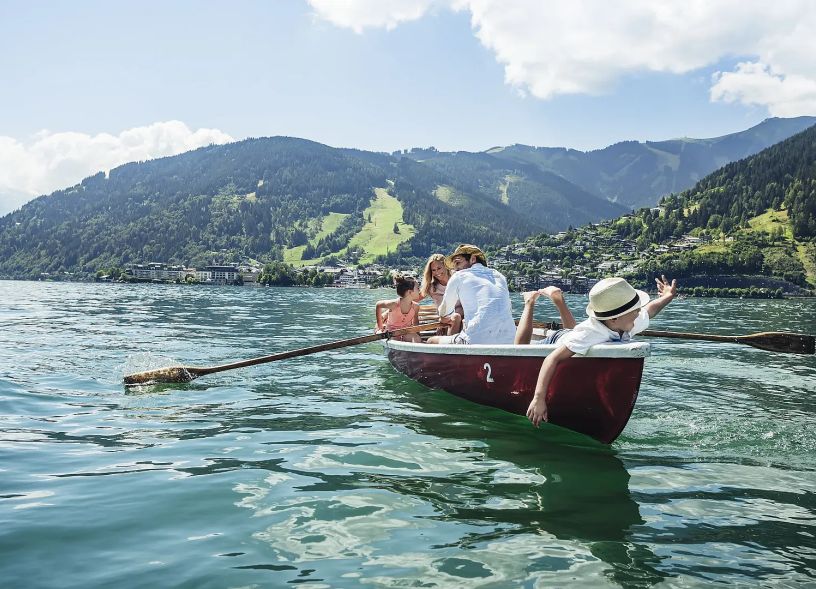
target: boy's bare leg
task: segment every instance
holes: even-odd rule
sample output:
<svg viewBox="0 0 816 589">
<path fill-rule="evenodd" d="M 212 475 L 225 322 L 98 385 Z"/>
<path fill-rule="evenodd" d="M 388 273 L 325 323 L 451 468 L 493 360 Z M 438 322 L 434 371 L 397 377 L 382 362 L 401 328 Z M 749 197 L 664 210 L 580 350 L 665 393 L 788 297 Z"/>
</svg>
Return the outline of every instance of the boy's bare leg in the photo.
<svg viewBox="0 0 816 589">
<path fill-rule="evenodd" d="M 538 292 L 543 295 L 548 296 L 558 310 L 563 328 L 570 329 L 574 328 L 576 324 L 574 317 L 565 302 L 561 289 L 554 286 L 550 286 L 539 290 Z"/>
<path fill-rule="evenodd" d="M 536 299 L 542 294 L 540 291 L 529 291 L 522 294 L 524 302 L 524 308 L 516 330 L 514 345 L 525 345 L 530 343 L 533 329 L 533 318 Z"/>
</svg>

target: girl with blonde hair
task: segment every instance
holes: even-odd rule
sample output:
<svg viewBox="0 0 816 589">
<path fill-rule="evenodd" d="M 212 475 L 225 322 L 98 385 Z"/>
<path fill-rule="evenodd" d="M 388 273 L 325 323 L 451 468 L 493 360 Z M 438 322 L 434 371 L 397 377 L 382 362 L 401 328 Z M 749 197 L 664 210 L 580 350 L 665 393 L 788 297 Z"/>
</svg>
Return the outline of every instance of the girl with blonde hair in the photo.
<svg viewBox="0 0 816 589">
<path fill-rule="evenodd" d="M 432 298 L 436 307 L 440 305 L 446 289 L 446 287 L 451 276 L 451 272 L 444 255 L 440 253 L 435 253 L 429 257 L 424 269 L 422 285 L 420 292 L 422 298 L 428 297 Z M 455 312 L 449 316 L 453 322 L 446 328 L 440 328 L 440 335 L 453 335 L 461 331 L 463 316 L 463 311 L 461 305 L 457 304 Z"/>
</svg>

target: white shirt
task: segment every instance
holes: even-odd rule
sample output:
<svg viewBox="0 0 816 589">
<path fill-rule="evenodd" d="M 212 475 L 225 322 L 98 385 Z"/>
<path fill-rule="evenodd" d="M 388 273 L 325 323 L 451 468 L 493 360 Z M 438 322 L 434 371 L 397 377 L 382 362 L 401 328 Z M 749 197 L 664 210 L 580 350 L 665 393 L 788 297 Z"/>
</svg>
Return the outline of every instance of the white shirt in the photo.
<svg viewBox="0 0 816 589">
<path fill-rule="evenodd" d="M 440 318 L 449 315 L 454 311 L 457 300 L 461 302 L 465 318 L 463 330 L 460 336 L 465 342 L 472 344 L 510 344 L 514 342 L 516 326 L 513 319 L 508 287 L 505 277 L 498 271 L 484 266 L 476 262 L 470 268 L 458 271 L 449 279 L 439 310 Z"/>
<path fill-rule="evenodd" d="M 610 329 L 598 319 L 589 318 L 579 324 L 572 330 L 564 335 L 558 340 L 557 345 L 564 345 L 576 354 L 584 355 L 590 347 L 597 344 L 615 342 L 627 342 L 635 335 L 648 328 L 650 319 L 646 308 L 642 307 L 634 323 L 632 330 L 621 335 L 616 331 Z"/>
</svg>

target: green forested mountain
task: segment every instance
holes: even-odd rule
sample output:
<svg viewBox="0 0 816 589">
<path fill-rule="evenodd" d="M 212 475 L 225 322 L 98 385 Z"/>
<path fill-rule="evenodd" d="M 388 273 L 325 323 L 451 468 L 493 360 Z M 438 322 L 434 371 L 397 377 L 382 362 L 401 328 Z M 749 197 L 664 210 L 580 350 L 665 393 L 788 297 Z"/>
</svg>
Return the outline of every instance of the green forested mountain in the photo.
<svg viewBox="0 0 816 589">
<path fill-rule="evenodd" d="M 347 149 L 336 149 L 301 139 L 278 137 L 248 140 L 200 149 L 177 156 L 130 164 L 87 178 L 76 186 L 40 197 L 0 220 L 0 276 L 27 276 L 66 271 L 87 273 L 132 262 L 161 261 L 196 265 L 247 258 L 270 261 L 282 259 L 284 250 L 307 245 L 323 255 L 342 250 L 369 219 L 375 189 L 384 189 L 401 204 L 403 226 L 414 232 L 408 241 L 388 251 L 391 257 L 422 256 L 466 240 L 495 245 L 542 231 L 556 231 L 571 222 L 585 222 L 619 214 L 624 210 L 576 190 L 562 195 L 557 216 L 535 202 L 538 194 L 543 202 L 553 190 L 537 171 L 528 178 L 506 182 L 524 184 L 524 192 L 495 185 L 504 172 L 489 168 L 482 179 L 402 157 Z M 342 220 L 334 227 L 328 220 Z"/>
<path fill-rule="evenodd" d="M 468 152 L 442 153 L 429 150 L 414 150 L 410 155 L 439 174 L 438 178 L 473 195 L 482 194 L 494 201 L 498 195 L 499 200 L 523 216 L 541 219 L 553 230 L 563 229 L 571 225 L 578 225 L 598 219 L 615 217 L 629 210 L 590 193 L 558 175 L 521 161 L 515 162 L 495 157 L 488 153 L 472 153 Z"/>
<path fill-rule="evenodd" d="M 690 189 L 665 197 L 658 207 L 645 208 L 614 220 L 580 227 L 555 236 L 539 235 L 488 252 L 507 275 L 525 288 L 537 288 L 555 279 L 585 276 L 596 278 L 612 275 L 624 275 L 642 286 L 650 287 L 654 276 L 662 273 L 679 280 L 683 289 L 726 296 L 766 296 L 770 293 L 807 293 L 816 288 L 816 125 L 752 156 L 727 165 L 701 180 Z"/>
<path fill-rule="evenodd" d="M 644 209 L 634 216 L 619 220 L 615 225 L 617 235 L 636 240 L 641 250 L 656 242 L 665 243 L 686 234 L 707 237 L 712 243 L 689 252 L 658 257 L 650 262 L 654 268 L 661 266 L 680 276 L 733 273 L 778 276 L 799 285 L 816 284 L 816 125 L 749 158 L 729 164 L 697 183 L 692 189 L 668 196 L 661 201 L 661 211 Z"/>
<path fill-rule="evenodd" d="M 493 149 L 488 152 L 493 157 L 511 163 L 525 163 L 560 176 L 590 193 L 623 205 L 629 209 L 655 205 L 662 196 L 689 188 L 706 175 L 731 162 L 750 156 L 815 124 L 816 117 L 798 117 L 789 119 L 771 118 L 745 131 L 711 139 L 678 139 L 656 142 L 624 141 L 602 149 L 586 152 L 562 148 L 532 147 L 521 145 Z"/>
<path fill-rule="evenodd" d="M 160 261 L 196 265 L 242 259 L 299 261 L 331 255 L 381 257 L 390 262 L 425 256 L 432 251 L 445 251 L 460 242 L 500 245 L 532 235 L 622 216 L 628 209 L 609 200 L 634 204 L 689 182 L 708 167 L 753 151 L 816 120 L 803 117 L 796 119 L 771 119 L 745 132 L 710 140 L 681 140 L 653 143 L 624 142 L 595 152 L 516 146 L 479 153 L 444 153 L 431 148 L 384 154 L 351 149 L 337 149 L 306 140 L 282 137 L 254 139 L 196 150 L 178 156 L 128 164 L 33 201 L 0 220 L 0 276 L 35 276 L 42 273 L 73 272 L 87 273 L 132 262 Z M 812 237 L 811 190 L 806 169 L 807 155 L 768 156 L 789 151 L 784 142 L 777 151 L 769 150 L 747 171 L 728 176 L 745 162 L 729 165 L 683 194 L 666 199 L 666 216 L 629 218 L 620 225 L 622 234 L 636 235 L 642 243 L 651 243 L 700 225 L 728 232 L 769 207 L 784 206 L 797 240 Z M 388 215 L 379 220 L 371 211 L 387 209 Z"/>
<path fill-rule="evenodd" d="M 312 142 L 285 138 L 272 138 L 204 148 L 177 156 L 125 165 L 111 171 L 108 178 L 101 173 L 83 180 L 79 185 L 37 199 L 0 220 L 0 273 L 15 275 L 40 272 L 88 271 L 112 265 L 153 260 L 195 263 L 208 262 L 214 251 L 276 259 L 282 246 L 297 239 L 298 221 L 332 210 L 347 213 L 361 212 L 369 203 L 371 187 L 385 184 L 384 169 Z"/>
<path fill-rule="evenodd" d="M 680 235 L 693 229 L 715 229 L 727 234 L 738 228 L 748 227 L 751 218 L 764 214 L 770 209 L 786 210 L 794 238 L 809 240 L 816 237 L 816 126 L 809 129 L 763 151 L 756 155 L 727 165 L 702 180 L 689 190 L 666 197 L 661 201 L 662 213 L 643 209 L 633 220 L 625 233 L 643 235 L 651 241 L 662 241 L 673 235 Z"/>
</svg>

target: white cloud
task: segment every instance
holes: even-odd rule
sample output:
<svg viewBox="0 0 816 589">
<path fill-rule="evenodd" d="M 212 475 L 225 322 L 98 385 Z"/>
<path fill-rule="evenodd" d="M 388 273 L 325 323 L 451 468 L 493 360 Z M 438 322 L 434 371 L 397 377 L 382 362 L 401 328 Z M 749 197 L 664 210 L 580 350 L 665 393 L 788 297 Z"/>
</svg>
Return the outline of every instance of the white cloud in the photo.
<svg viewBox="0 0 816 589">
<path fill-rule="evenodd" d="M 439 0 L 353 0 L 349 1 L 339 0 L 308 0 L 317 16 L 340 27 L 353 29 L 356 33 L 362 33 L 365 28 L 383 28 L 390 30 L 396 27 L 399 23 L 418 19 L 422 17 L 433 4 L 447 4 Z"/>
<path fill-rule="evenodd" d="M 776 0 L 770 4 L 765 0 L 687 0 L 682 2 L 583 0 L 344 0 L 307 0 L 320 18 L 361 33 L 367 27 L 393 28 L 401 22 L 419 18 L 435 5 L 468 12 L 475 35 L 505 68 L 505 81 L 522 92 L 543 99 L 565 94 L 598 94 L 609 92 L 624 76 L 643 72 L 688 73 L 733 57 L 744 60 L 733 72 L 719 72 L 712 82 L 711 99 L 761 105 L 778 115 L 814 114 L 812 85 L 816 79 L 816 3 L 811 0 Z"/>
<path fill-rule="evenodd" d="M 35 196 L 76 184 L 84 178 L 102 170 L 106 171 L 125 163 L 174 155 L 203 146 L 231 142 L 233 138 L 217 129 L 200 129 L 193 131 L 181 121 L 167 121 L 126 130 L 117 135 L 102 133 L 95 135 L 73 132 L 39 132 L 27 143 L 8 136 L 0 136 L 0 215 L 18 207 Z"/>
<path fill-rule="evenodd" d="M 767 106 L 771 115 L 785 117 L 816 113 L 816 79 L 797 75 L 777 75 L 772 72 L 770 67 L 759 62 L 739 63 L 735 72 L 717 72 L 713 77 L 714 84 L 709 92 L 713 101 L 734 102 Z"/>
</svg>

